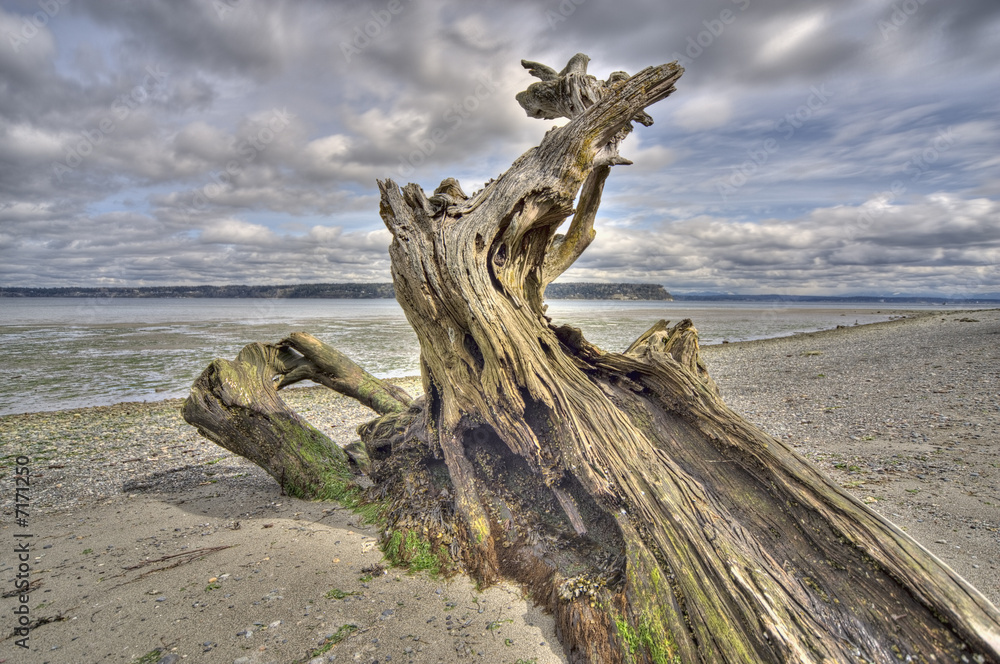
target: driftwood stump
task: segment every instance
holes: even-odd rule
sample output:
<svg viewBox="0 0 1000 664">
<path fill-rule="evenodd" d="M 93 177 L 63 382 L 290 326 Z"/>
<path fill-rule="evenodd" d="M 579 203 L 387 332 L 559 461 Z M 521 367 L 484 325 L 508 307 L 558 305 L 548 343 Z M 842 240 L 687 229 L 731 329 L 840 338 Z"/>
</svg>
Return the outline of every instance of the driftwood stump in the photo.
<svg viewBox="0 0 1000 664">
<path fill-rule="evenodd" d="M 291 494 L 350 498 L 376 505 L 384 526 L 383 551 L 396 562 L 429 556 L 486 584 L 502 577 L 516 580 L 555 613 L 561 638 L 572 662 L 1000 662 L 1000 614 L 984 597 L 914 540 L 843 490 L 788 447 L 727 408 L 699 359 L 697 333 L 689 320 L 671 328 L 661 320 L 622 353 L 607 353 L 587 342 L 579 329 L 553 326 L 543 304 L 544 288 L 575 261 L 591 242 L 603 185 L 613 165 L 626 164 L 617 148 L 634 123 L 651 124 L 646 108 L 670 95 L 683 70 L 673 63 L 599 81 L 586 73 L 589 58 L 578 53 L 560 73 L 535 62 L 521 62 L 539 80 L 517 98 L 530 117 L 570 119 L 471 198 L 450 178 L 428 197 L 418 185 L 380 181 L 382 218 L 393 237 L 390 253 L 397 298 L 419 339 L 424 396 L 416 400 L 366 374 L 337 352 L 307 335 L 294 335 L 274 346 L 252 345 L 233 363 L 216 361 L 195 384 L 183 413 L 204 435 L 266 468 Z M 350 480 L 346 456 L 283 406 L 275 389 L 308 378 L 360 399 L 382 416 L 359 429 L 364 449 L 353 450 L 376 484 L 362 496 Z"/>
</svg>

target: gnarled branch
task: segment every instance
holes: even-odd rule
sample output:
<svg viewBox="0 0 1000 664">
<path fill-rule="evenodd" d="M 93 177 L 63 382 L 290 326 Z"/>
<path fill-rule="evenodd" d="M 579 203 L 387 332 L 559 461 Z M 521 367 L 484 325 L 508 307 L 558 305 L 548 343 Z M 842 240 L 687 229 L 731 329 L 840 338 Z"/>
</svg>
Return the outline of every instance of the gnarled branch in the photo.
<svg viewBox="0 0 1000 664">
<path fill-rule="evenodd" d="M 581 188 L 577 207 L 569 228 L 565 234 L 558 234 L 554 236 L 546 254 L 542 270 L 542 289 L 552 282 L 574 263 L 596 237 L 594 225 L 605 181 L 610 173 L 610 166 L 599 166 L 590 173 Z"/>
<path fill-rule="evenodd" d="M 308 334 L 295 331 L 276 345 L 277 355 L 274 365 L 277 375 L 276 388 L 281 389 L 302 380 L 311 380 L 347 396 L 353 397 L 376 412 L 382 415 L 401 411 L 408 407 L 412 399 L 405 391 L 398 387 L 375 378 L 342 353 Z"/>
<path fill-rule="evenodd" d="M 276 479 L 287 494 L 308 498 L 341 494 L 350 480 L 349 457 L 364 470 L 368 466 L 368 455 L 361 445 L 343 450 L 286 405 L 276 390 L 304 380 L 312 380 L 357 400 L 381 415 L 400 413 L 409 408 L 412 398 L 402 389 L 378 380 L 341 353 L 308 334 L 293 333 L 277 344 L 252 343 L 242 349 L 233 362 L 217 358 L 196 380 L 182 410 L 183 417 L 208 439 L 260 466 Z"/>
<path fill-rule="evenodd" d="M 350 479 L 348 457 L 336 444 L 292 410 L 278 397 L 273 380 L 276 369 L 273 361 L 277 354 L 275 347 L 262 344 L 251 344 L 243 349 L 235 361 L 220 359 L 213 361 L 194 383 L 182 409 L 184 419 L 197 428 L 200 434 L 232 452 L 250 460 L 268 472 L 289 495 L 312 498 L 328 494 L 332 485 L 341 486 Z"/>
</svg>

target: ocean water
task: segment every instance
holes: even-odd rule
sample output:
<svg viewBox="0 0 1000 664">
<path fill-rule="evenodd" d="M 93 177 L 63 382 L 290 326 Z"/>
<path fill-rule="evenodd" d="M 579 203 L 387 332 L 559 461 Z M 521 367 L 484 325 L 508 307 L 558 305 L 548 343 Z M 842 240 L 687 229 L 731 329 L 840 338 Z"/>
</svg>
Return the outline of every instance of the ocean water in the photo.
<svg viewBox="0 0 1000 664">
<path fill-rule="evenodd" d="M 0 373 L 0 415 L 183 397 L 198 374 L 215 358 L 233 358 L 245 344 L 255 341 L 276 341 L 293 331 L 307 331 L 343 352 L 377 377 L 395 377 L 418 374 L 418 342 L 395 300 L 39 298 L 0 298 L 0 350 L 4 359 Z M 651 302 L 550 300 L 548 313 L 557 324 L 566 323 L 581 328 L 588 340 L 609 351 L 621 351 L 659 318 L 675 322 L 691 317 L 704 344 L 781 336 L 802 332 L 886 320 L 903 312 L 880 305 L 823 305 L 744 303 Z"/>
</svg>

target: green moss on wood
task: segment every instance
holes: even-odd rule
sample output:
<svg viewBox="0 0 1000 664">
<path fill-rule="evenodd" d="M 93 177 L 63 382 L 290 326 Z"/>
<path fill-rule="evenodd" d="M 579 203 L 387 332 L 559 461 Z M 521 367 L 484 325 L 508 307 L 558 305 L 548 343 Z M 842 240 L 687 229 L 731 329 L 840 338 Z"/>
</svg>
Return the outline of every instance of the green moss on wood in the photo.
<svg viewBox="0 0 1000 664">
<path fill-rule="evenodd" d="M 436 546 L 413 530 L 394 530 L 382 546 L 383 552 L 387 559 L 395 566 L 408 568 L 412 572 L 426 571 L 435 576 L 443 574 L 446 570 L 450 559 L 446 548 L 442 543 Z"/>
<path fill-rule="evenodd" d="M 644 653 L 653 664 L 680 664 L 681 660 L 679 655 L 677 646 L 670 634 L 657 625 L 647 617 L 640 618 L 638 625 L 633 627 L 625 617 L 619 615 L 614 618 L 616 628 L 624 649 L 623 655 L 626 662 L 637 664 L 645 659 L 641 657 Z"/>
<path fill-rule="evenodd" d="M 276 417 L 272 421 L 277 431 L 286 443 L 285 449 L 291 453 L 281 468 L 282 474 L 279 480 L 288 495 L 305 499 L 341 500 L 335 496 L 343 494 L 352 477 L 350 472 L 346 454 L 323 434 L 304 421 L 297 421 Z"/>
<path fill-rule="evenodd" d="M 624 615 L 613 616 L 622 645 L 625 662 L 644 662 L 647 658 L 655 664 L 674 664 L 680 661 L 680 649 L 674 638 L 671 625 L 683 626 L 683 619 L 675 614 L 671 620 L 673 604 L 671 600 L 672 589 L 668 586 L 656 559 L 640 545 L 630 547 L 626 571 L 627 591 L 632 619 Z"/>
</svg>

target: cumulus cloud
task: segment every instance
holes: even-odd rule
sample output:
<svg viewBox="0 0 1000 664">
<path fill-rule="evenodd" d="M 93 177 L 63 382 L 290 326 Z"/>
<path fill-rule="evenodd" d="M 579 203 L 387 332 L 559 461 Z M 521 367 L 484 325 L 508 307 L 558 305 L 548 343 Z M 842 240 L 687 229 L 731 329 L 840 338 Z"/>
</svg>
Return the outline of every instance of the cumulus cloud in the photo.
<svg viewBox="0 0 1000 664">
<path fill-rule="evenodd" d="M 467 191 L 496 175 L 554 124 L 527 119 L 512 97 L 533 81 L 518 63 L 523 57 L 559 67 L 577 50 L 590 53 L 595 76 L 680 59 L 686 70 L 674 97 L 651 108 L 656 125 L 639 128 L 623 149 L 636 165 L 616 170 L 607 185 L 597 241 L 567 278 L 658 281 L 675 290 L 863 290 L 936 291 L 961 283 L 994 290 L 996 196 L 1000 195 L 1000 123 L 995 116 L 1000 6 L 991 0 L 923 4 L 899 15 L 893 3 L 822 0 L 791 12 L 781 0 L 716 0 L 706 3 L 627 1 L 617 3 L 404 1 L 389 13 L 388 3 L 244 0 L 209 3 L 193 0 L 122 3 L 105 0 L 65 4 L 42 25 L 30 27 L 39 5 L 28 0 L 6 0 L 0 11 L 0 286 L 311 281 L 388 278 L 387 234 L 378 217 L 377 177 L 419 182 L 428 189 L 447 176 L 460 176 Z"/>
<path fill-rule="evenodd" d="M 314 281 L 390 281 L 387 249 L 391 238 L 386 230 L 345 232 L 341 227 L 315 226 L 302 232 L 277 232 L 265 226 L 234 218 L 203 221 L 184 229 L 181 225 L 164 223 L 151 216 L 134 213 L 111 213 L 71 219 L 59 219 L 34 211 L 35 221 L 27 221 L 28 213 L 21 215 L 21 224 L 29 233 L 0 236 L 0 246 L 9 256 L 1 268 L 4 281 L 22 279 L 34 286 L 67 286 L 63 273 L 89 275 L 86 283 L 117 286 L 134 285 L 224 283 L 298 283 Z M 38 264 L 47 266 L 48 274 L 39 274 Z"/>
<path fill-rule="evenodd" d="M 673 119 L 679 126 L 688 131 L 694 131 L 712 129 L 726 124 L 732 116 L 732 106 L 729 100 L 723 97 L 713 96 L 703 96 L 682 104 L 673 115 Z"/>
<path fill-rule="evenodd" d="M 965 199 L 946 194 L 934 194 L 910 203 L 845 206 L 817 209 L 802 217 L 790 219 L 769 218 L 747 223 L 705 215 L 678 221 L 665 220 L 646 229 L 611 227 L 600 228 L 594 244 L 566 276 L 574 280 L 623 278 L 679 285 L 679 290 L 729 290 L 748 293 L 829 294 L 912 292 L 954 297 L 959 290 L 965 295 L 1000 292 L 1000 236 L 995 219 L 1000 218 L 1000 204 L 990 199 Z"/>
</svg>

